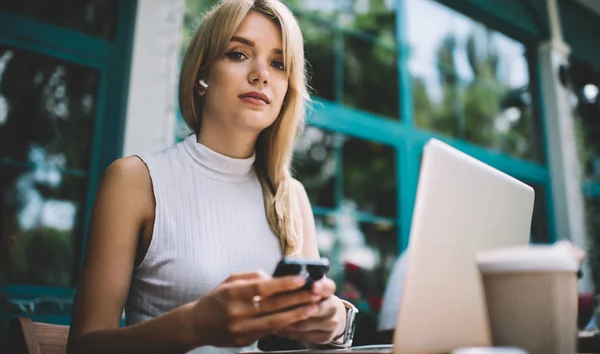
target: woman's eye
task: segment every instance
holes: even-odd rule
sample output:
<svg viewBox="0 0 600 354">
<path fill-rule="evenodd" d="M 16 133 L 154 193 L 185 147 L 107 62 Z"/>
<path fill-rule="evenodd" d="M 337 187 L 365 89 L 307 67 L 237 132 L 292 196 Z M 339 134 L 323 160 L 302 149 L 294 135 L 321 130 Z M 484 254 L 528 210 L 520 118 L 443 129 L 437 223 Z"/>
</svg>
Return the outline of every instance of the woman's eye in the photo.
<svg viewBox="0 0 600 354">
<path fill-rule="evenodd" d="M 285 70 L 285 66 L 283 62 L 279 61 L 274 61 L 271 65 L 278 70 L 282 70 L 281 71 Z"/>
<path fill-rule="evenodd" d="M 235 60 L 238 61 L 248 57 L 246 57 L 246 55 L 241 52 L 235 51 L 227 53 L 226 52 L 226 56 L 228 56 L 231 60 Z"/>
</svg>

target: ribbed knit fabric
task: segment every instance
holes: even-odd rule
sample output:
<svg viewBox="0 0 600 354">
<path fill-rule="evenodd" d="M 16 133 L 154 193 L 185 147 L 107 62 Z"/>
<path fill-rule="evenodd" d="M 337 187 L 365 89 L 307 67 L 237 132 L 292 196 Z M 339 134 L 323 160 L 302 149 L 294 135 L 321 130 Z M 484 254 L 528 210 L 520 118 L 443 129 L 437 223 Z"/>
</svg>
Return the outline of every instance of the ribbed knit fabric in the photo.
<svg viewBox="0 0 600 354">
<path fill-rule="evenodd" d="M 245 159 L 233 159 L 220 154 L 198 143 L 194 134 L 182 142 L 160 152 L 138 155 L 147 166 L 151 177 L 156 204 L 154 225 L 151 244 L 143 261 L 134 271 L 125 311 L 126 323 L 130 325 L 146 321 L 182 305 L 198 299 L 221 283 L 233 273 L 251 271 L 261 269 L 271 275 L 282 255 L 278 240 L 268 225 L 264 208 L 261 186 L 253 168 L 255 156 Z M 239 348 L 228 348 L 200 347 L 192 353 L 213 354 L 232 353 L 239 352 Z"/>
</svg>

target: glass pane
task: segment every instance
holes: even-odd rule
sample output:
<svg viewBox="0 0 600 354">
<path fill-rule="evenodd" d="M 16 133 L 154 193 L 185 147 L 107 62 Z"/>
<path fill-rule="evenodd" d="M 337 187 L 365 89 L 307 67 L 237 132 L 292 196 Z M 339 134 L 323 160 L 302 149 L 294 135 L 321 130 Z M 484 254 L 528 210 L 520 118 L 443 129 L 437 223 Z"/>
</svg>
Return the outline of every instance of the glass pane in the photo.
<svg viewBox="0 0 600 354">
<path fill-rule="evenodd" d="M 85 174 L 88 169 L 91 150 L 93 128 L 97 105 L 97 97 L 99 81 L 99 72 L 94 69 L 14 48 L 0 45 L 0 157 L 23 163 L 45 163 L 61 168 L 73 169 Z"/>
<path fill-rule="evenodd" d="M 397 217 L 397 188 L 395 151 L 393 147 L 369 141 L 349 137 L 345 139 L 343 147 L 343 163 L 344 205 L 350 209 L 381 216 Z"/>
<path fill-rule="evenodd" d="M 308 65 L 309 84 L 312 90 L 311 94 L 313 94 L 321 98 L 334 101 L 336 99 L 335 86 L 335 70 L 334 41 L 336 35 L 334 31 L 320 21 L 313 20 L 306 16 L 298 15 L 300 26 L 302 29 L 305 41 L 305 54 Z"/>
<path fill-rule="evenodd" d="M 306 37 L 308 61 L 315 67 L 313 85 L 320 96 L 326 98 L 325 93 L 330 94 L 331 99 L 336 98 L 332 91 L 335 87 L 334 77 L 336 70 L 343 70 L 343 103 L 349 106 L 388 117 L 398 118 L 398 80 L 396 46 L 395 1 L 375 0 L 344 1 L 334 0 L 288 0 L 286 1 L 300 18 L 301 26 Z M 343 68 L 338 67 L 334 69 L 333 65 L 342 65 L 334 61 L 333 51 L 338 49 L 342 52 L 337 52 L 342 58 Z M 326 24 L 317 29 L 314 24 L 306 24 L 302 17 L 313 19 L 313 23 Z M 319 37 L 317 50 L 310 48 L 315 46 L 313 37 Z M 336 27 L 341 28 L 340 32 L 333 31 Z M 319 65 L 320 72 L 316 69 Z"/>
<path fill-rule="evenodd" d="M 531 93 L 529 87 L 529 76 L 524 46 L 503 35 L 486 29 L 482 26 L 474 24 L 463 51 L 468 58 L 473 75 L 472 81 L 467 79 L 463 97 L 465 136 L 466 140 L 482 146 L 491 147 L 520 158 L 538 161 L 543 161 L 541 137 L 541 127 L 536 121 L 533 113 Z M 480 57 L 476 54 L 484 50 L 488 51 L 486 55 Z"/>
<path fill-rule="evenodd" d="M 573 59 L 570 66 L 569 74 L 571 89 L 571 101 L 573 117 L 575 122 L 580 155 L 586 177 L 591 180 L 600 181 L 600 121 L 598 118 L 600 115 L 600 73 L 590 65 Z"/>
<path fill-rule="evenodd" d="M 118 0 L 54 0 L 50 1 L 44 0 L 5 0 L 0 2 L 0 9 L 31 17 L 37 20 L 79 31 L 92 35 L 106 38 L 111 40 L 115 38 L 117 27 Z"/>
<path fill-rule="evenodd" d="M 336 148 L 339 144 L 339 139 L 335 134 L 313 126 L 307 126 L 303 134 L 296 147 L 293 162 L 293 169 L 295 177 L 304 185 L 310 200 L 312 206 L 328 207 L 332 208 L 336 206 L 334 191 L 335 177 L 337 170 L 338 161 L 336 155 Z"/>
<path fill-rule="evenodd" d="M 39 165 L 32 168 L 23 168 L 0 164 L 0 283 L 50 285 L 71 285 L 74 267 L 74 259 L 75 235 L 81 232 L 81 212 L 85 206 L 86 178 L 76 175 L 68 174 L 58 168 Z"/>
<path fill-rule="evenodd" d="M 384 0 L 317 0 L 285 0 L 284 2 L 297 12 L 306 13 L 317 16 L 331 22 L 333 22 L 345 28 L 349 28 L 370 34 L 375 37 L 380 37 L 394 41 L 396 31 L 395 26 L 394 1 Z"/>
<path fill-rule="evenodd" d="M 486 147 L 501 151 L 519 158 L 544 162 L 541 128 L 534 116 L 529 81 L 529 70 L 523 45 L 464 16 L 442 5 L 430 0 L 407 0 L 408 39 L 411 50 L 409 66 L 413 79 L 415 122 L 421 127 L 437 131 Z M 431 27 L 430 22 L 418 20 L 425 17 L 437 24 Z"/>
<path fill-rule="evenodd" d="M 343 101 L 345 105 L 398 120 L 398 81 L 397 58 L 395 45 L 387 45 L 362 37 L 346 33 L 344 37 L 344 84 Z"/>
<path fill-rule="evenodd" d="M 457 78 L 452 70 L 448 69 L 446 65 L 438 65 L 438 73 L 432 73 L 428 63 L 421 62 L 415 55 L 409 59 L 409 69 L 413 76 L 412 82 L 414 113 L 414 118 L 417 125 L 424 128 L 442 133 L 451 136 L 459 136 L 462 128 L 460 122 L 462 113 L 460 105 L 460 86 Z M 440 50 L 450 50 L 445 48 L 451 46 L 453 42 L 449 39 L 442 45 Z"/>
<path fill-rule="evenodd" d="M 350 300 L 360 300 L 363 307 L 375 312 L 379 311 L 381 298 L 391 271 L 398 254 L 398 234 L 396 225 L 384 223 L 373 223 L 359 222 L 348 215 L 342 215 L 337 217 L 333 216 L 316 216 L 317 237 L 320 255 L 329 259 L 331 263 L 331 267 L 328 276 L 338 283 L 338 292 L 344 298 Z"/>
<path fill-rule="evenodd" d="M 524 182 L 533 187 L 535 192 L 534 210 L 533 211 L 531 231 L 531 243 L 549 243 L 550 241 L 549 222 L 547 217 L 546 192 L 545 188 L 541 185 L 533 183 L 526 182 Z"/>
</svg>

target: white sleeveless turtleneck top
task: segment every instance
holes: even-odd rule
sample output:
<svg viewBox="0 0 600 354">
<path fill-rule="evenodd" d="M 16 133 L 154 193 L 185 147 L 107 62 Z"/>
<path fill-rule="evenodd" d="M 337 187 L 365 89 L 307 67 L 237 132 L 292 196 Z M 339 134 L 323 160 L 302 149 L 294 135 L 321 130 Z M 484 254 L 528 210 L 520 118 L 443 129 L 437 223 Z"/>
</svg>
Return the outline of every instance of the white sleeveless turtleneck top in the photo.
<svg viewBox="0 0 600 354">
<path fill-rule="evenodd" d="M 137 155 L 146 164 L 150 174 L 156 204 L 154 224 L 151 243 L 141 264 L 134 269 L 125 309 L 126 325 L 143 322 L 190 302 L 199 299 L 222 282 L 233 273 L 263 270 L 270 275 L 283 255 L 278 240 L 270 228 L 266 219 L 261 186 L 253 168 L 255 154 L 246 159 L 228 158 L 196 142 L 196 135 L 191 135 L 183 141 L 168 149 L 155 153 Z M 238 353 L 239 348 L 229 348 L 201 347 L 191 352 L 206 354 Z"/>
</svg>

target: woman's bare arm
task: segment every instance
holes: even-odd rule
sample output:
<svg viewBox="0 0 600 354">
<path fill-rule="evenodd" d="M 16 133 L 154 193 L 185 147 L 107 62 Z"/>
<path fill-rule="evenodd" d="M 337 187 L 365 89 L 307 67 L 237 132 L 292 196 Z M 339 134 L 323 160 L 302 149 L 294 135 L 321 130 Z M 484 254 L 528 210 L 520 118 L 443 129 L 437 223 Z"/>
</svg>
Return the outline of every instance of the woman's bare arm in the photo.
<svg viewBox="0 0 600 354">
<path fill-rule="evenodd" d="M 192 339 L 187 337 L 191 334 L 189 309 L 183 307 L 142 324 L 120 328 L 120 320 L 129 289 L 141 232 L 144 228 L 145 223 L 153 222 L 155 204 L 151 180 L 145 164 L 138 157 L 127 157 L 114 162 L 106 171 L 97 196 L 92 215 L 84 265 L 76 293 L 69 340 L 69 353 L 145 352 L 184 352 L 195 346 Z"/>
</svg>

